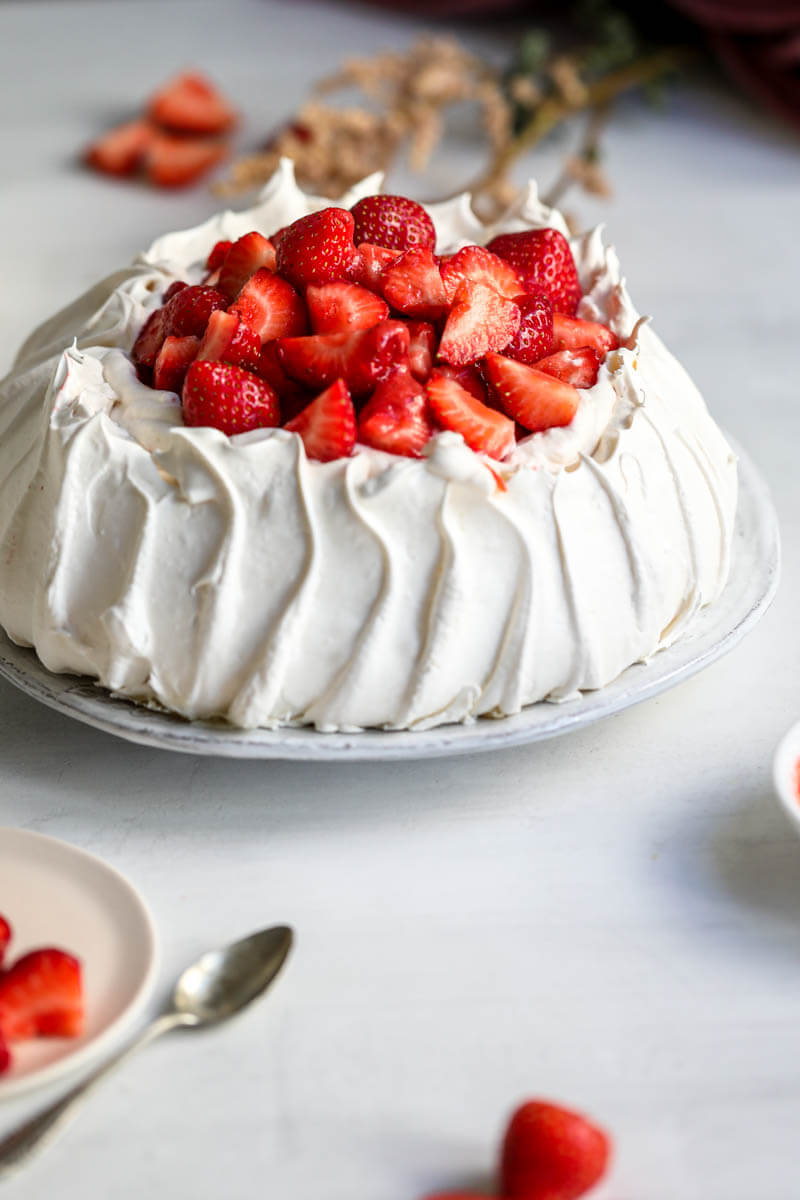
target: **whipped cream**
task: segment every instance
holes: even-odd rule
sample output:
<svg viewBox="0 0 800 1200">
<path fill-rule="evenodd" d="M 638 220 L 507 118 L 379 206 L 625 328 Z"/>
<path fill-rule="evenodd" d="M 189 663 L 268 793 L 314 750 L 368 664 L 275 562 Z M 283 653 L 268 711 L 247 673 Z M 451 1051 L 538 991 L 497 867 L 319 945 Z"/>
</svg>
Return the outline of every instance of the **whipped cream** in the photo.
<svg viewBox="0 0 800 1200">
<path fill-rule="evenodd" d="M 48 669 L 88 674 L 118 694 L 197 718 L 223 718 L 241 728 L 311 723 L 321 730 L 428 727 L 487 714 L 504 716 L 541 699 L 560 700 L 602 685 L 680 636 L 698 609 L 718 597 L 727 578 L 736 502 L 736 460 L 688 376 L 632 306 L 613 250 L 604 246 L 599 229 L 571 243 L 585 295 L 578 315 L 607 323 L 624 344 L 608 356 L 570 426 L 526 437 L 501 465 L 474 453 L 453 433 L 440 433 L 417 461 L 358 446 L 355 456 L 325 464 L 307 460 L 300 437 L 277 428 L 228 437 L 213 429 L 183 427 L 179 397 L 141 385 L 128 355 L 138 331 L 172 280 L 200 281 L 211 245 L 257 228 L 265 234 L 331 202 L 302 193 L 286 160 L 250 211 L 220 213 L 199 227 L 161 237 L 130 266 L 108 277 L 30 335 L 0 390 L 0 621 L 15 642 L 32 646 Z M 466 197 L 429 207 L 442 253 L 504 232 L 550 225 L 567 232 L 561 215 L 542 206 L 532 183 L 522 201 L 492 228 L 478 222 Z M 380 177 L 369 177 L 340 201 L 345 207 L 379 189 Z"/>
</svg>

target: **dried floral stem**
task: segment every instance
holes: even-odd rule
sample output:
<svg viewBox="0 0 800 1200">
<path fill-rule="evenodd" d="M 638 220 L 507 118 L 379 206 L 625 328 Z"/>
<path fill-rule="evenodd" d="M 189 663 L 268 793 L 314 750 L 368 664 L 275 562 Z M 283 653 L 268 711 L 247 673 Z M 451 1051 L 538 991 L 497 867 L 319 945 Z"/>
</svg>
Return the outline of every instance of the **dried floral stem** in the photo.
<svg viewBox="0 0 800 1200">
<path fill-rule="evenodd" d="M 577 155 L 568 159 L 556 181 L 542 198 L 544 204 L 549 207 L 557 207 L 570 187 L 581 180 L 586 184 L 589 172 L 597 172 L 597 163 L 601 138 L 609 122 L 612 110 L 611 102 L 607 102 L 590 110 L 590 114 Z M 607 187 L 595 186 L 592 190 L 608 195 L 611 190 Z"/>
</svg>

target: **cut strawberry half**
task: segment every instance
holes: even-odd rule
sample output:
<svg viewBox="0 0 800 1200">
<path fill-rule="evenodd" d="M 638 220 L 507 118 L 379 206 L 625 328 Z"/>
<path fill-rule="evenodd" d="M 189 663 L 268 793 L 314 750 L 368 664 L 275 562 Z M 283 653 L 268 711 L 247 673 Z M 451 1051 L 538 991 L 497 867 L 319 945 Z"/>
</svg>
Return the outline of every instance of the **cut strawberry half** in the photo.
<svg viewBox="0 0 800 1200">
<path fill-rule="evenodd" d="M 358 422 L 358 440 L 374 448 L 402 456 L 418 457 L 435 430 L 430 419 L 427 396 L 424 387 L 412 375 L 406 366 L 402 366 L 395 369 L 389 377 L 378 386 L 360 414 Z"/>
<path fill-rule="evenodd" d="M 176 295 L 187 287 L 189 286 L 185 281 L 175 280 L 167 289 L 162 296 L 164 306 Z"/>
<path fill-rule="evenodd" d="M 286 429 L 299 435 L 302 439 L 307 457 L 324 462 L 351 455 L 356 442 L 356 415 L 348 389 L 343 379 L 338 379 L 320 394 L 293 419 L 286 424 Z"/>
<path fill-rule="evenodd" d="M 483 247 L 470 244 L 444 260 L 440 267 L 441 275 L 449 303 L 454 300 L 461 284 L 465 280 L 486 285 L 508 299 L 513 300 L 524 290 L 520 278 L 513 266 Z"/>
<path fill-rule="evenodd" d="M 502 1144 L 500 1158 L 500 1193 L 509 1200 L 577 1200 L 597 1184 L 607 1170 L 611 1152 L 611 1140 L 605 1131 L 581 1114 L 544 1100 L 533 1100 L 525 1103 L 516 1110 L 508 1123 Z"/>
<path fill-rule="evenodd" d="M 459 286 L 439 343 L 438 356 L 452 365 L 462 365 L 472 363 L 490 351 L 502 350 L 514 337 L 520 326 L 520 310 L 514 302 L 506 299 L 485 284 L 464 281 Z"/>
<path fill-rule="evenodd" d="M 536 362 L 535 368 L 577 388 L 588 388 L 593 386 L 597 381 L 601 358 L 597 351 L 588 346 L 575 350 L 563 350 L 545 357 Z"/>
<path fill-rule="evenodd" d="M 2 966 L 4 955 L 12 936 L 12 930 L 9 922 L 0 914 L 0 966 Z"/>
<path fill-rule="evenodd" d="M 203 75 L 193 72 L 177 75 L 153 95 L 148 104 L 148 116 L 159 125 L 182 134 L 221 134 L 232 128 L 236 121 L 237 114 L 214 85 Z"/>
<path fill-rule="evenodd" d="M 409 316 L 435 320 L 443 315 L 448 305 L 444 284 L 432 251 L 428 248 L 416 247 L 406 251 L 384 269 L 380 282 L 382 293 L 392 308 Z"/>
<path fill-rule="evenodd" d="M 516 270 L 522 282 L 522 290 L 530 293 L 543 291 L 549 296 L 555 312 L 574 314 L 582 293 L 573 256 L 567 239 L 557 230 L 550 228 L 500 235 L 488 243 L 488 249 L 511 264 Z"/>
<path fill-rule="evenodd" d="M 518 295 L 515 300 L 520 312 L 521 319 L 518 331 L 503 351 L 506 356 L 531 365 L 551 352 L 553 340 L 553 308 L 548 296 L 544 293 Z"/>
<path fill-rule="evenodd" d="M 435 370 L 426 386 L 431 412 L 442 427 L 460 434 L 471 449 L 497 459 L 503 459 L 515 446 L 514 423 L 501 413 L 483 404 L 457 382 Z"/>
<path fill-rule="evenodd" d="M 419 321 L 406 321 L 410 337 L 410 342 L 408 356 L 410 369 L 415 378 L 424 383 L 430 375 L 433 365 L 433 358 L 436 350 L 437 336 L 433 325 L 427 322 Z"/>
<path fill-rule="evenodd" d="M 182 289 L 172 297 L 164 309 L 164 320 L 166 332 L 170 335 L 177 337 L 191 335 L 202 337 L 212 312 L 226 308 L 228 303 L 227 298 L 219 290 L 202 285 L 194 285 Z"/>
<path fill-rule="evenodd" d="M 9 1070 L 12 1062 L 12 1058 L 10 1050 L 6 1042 L 0 1032 L 0 1075 Z"/>
<path fill-rule="evenodd" d="M 308 391 L 286 374 L 279 361 L 277 351 L 278 343 L 273 341 L 262 346 L 256 373 L 267 382 L 279 397 L 281 417 L 284 423 L 292 419 L 307 406 L 312 398 Z"/>
<path fill-rule="evenodd" d="M 235 313 L 218 310 L 211 314 L 196 356 L 198 360 L 224 361 L 241 367 L 259 374 L 261 343 L 256 333 L 239 319 Z"/>
<path fill-rule="evenodd" d="M 360 243 L 358 247 L 349 272 L 349 278 L 353 281 L 370 290 L 377 293 L 381 292 L 380 282 L 382 273 L 390 264 L 399 258 L 401 252 L 368 243 Z"/>
<path fill-rule="evenodd" d="M 257 231 L 251 231 L 241 237 L 230 246 L 220 265 L 219 289 L 232 300 L 237 298 L 242 288 L 255 272 L 262 268 L 274 271 L 276 264 L 276 253 L 273 243 Z"/>
<path fill-rule="evenodd" d="M 206 426 L 215 428 L 230 436 L 260 428 L 278 426 L 280 417 L 278 397 L 270 386 L 255 374 L 228 363 L 208 361 L 195 361 L 190 366 L 183 386 L 182 401 L 184 420 L 188 426 Z"/>
<path fill-rule="evenodd" d="M 325 387 L 338 378 L 342 378 L 355 396 L 363 396 L 389 375 L 394 367 L 407 359 L 410 340 L 407 327 L 401 321 L 389 320 L 367 329 L 355 332 L 280 339 L 277 343 L 278 361 L 287 374 L 311 390 Z"/>
<path fill-rule="evenodd" d="M 553 318 L 553 350 L 558 351 L 567 349 L 572 350 L 589 347 L 595 350 L 602 358 L 610 351 L 618 348 L 619 341 L 615 334 L 603 324 L 579 319 L 556 312 Z"/>
<path fill-rule="evenodd" d="M 153 387 L 159 390 L 166 390 L 180 393 L 189 365 L 195 360 L 201 340 L 196 336 L 188 335 L 183 337 L 168 336 L 162 345 L 154 365 L 153 376 Z"/>
<path fill-rule="evenodd" d="M 389 308 L 385 301 L 371 291 L 355 283 L 347 281 L 338 281 L 320 285 L 309 285 L 306 292 L 306 301 L 312 329 L 317 334 L 348 332 L 370 327 L 389 317 Z"/>
<path fill-rule="evenodd" d="M 71 1037 L 81 1036 L 83 1028 L 84 1010 L 80 961 L 57 948 L 41 948 L 20 957 L 0 977 L 0 1035 L 8 1042 L 40 1035 Z"/>
<path fill-rule="evenodd" d="M 261 268 L 245 283 L 234 304 L 228 310 L 237 316 L 256 333 L 262 344 L 280 337 L 290 337 L 304 334 L 307 328 L 306 310 L 301 298 L 288 282 L 267 268 Z"/>
<path fill-rule="evenodd" d="M 215 243 L 206 260 L 206 267 L 209 272 L 217 271 L 222 265 L 228 252 L 231 248 L 233 244 L 230 240 L 220 240 Z"/>
<path fill-rule="evenodd" d="M 356 243 L 366 242 L 402 252 L 413 246 L 422 246 L 434 250 L 436 241 L 436 231 L 430 216 L 419 203 L 402 196 L 380 194 L 362 198 L 351 209 L 355 221 L 354 236 Z"/>
<path fill-rule="evenodd" d="M 347 278 L 356 254 L 353 238 L 353 217 L 349 211 L 334 206 L 298 219 L 283 231 L 276 252 L 277 271 L 300 290 L 311 284 L 321 284 Z"/>
<path fill-rule="evenodd" d="M 101 172 L 115 176 L 129 176 L 135 173 L 141 164 L 155 136 L 155 131 L 148 121 L 134 120 L 115 127 L 97 139 L 88 147 L 85 157 L 88 164 Z"/>
<path fill-rule="evenodd" d="M 165 308 L 159 308 L 150 314 L 134 342 L 131 353 L 133 362 L 137 367 L 152 368 L 155 362 L 162 344 L 169 331 L 165 319 Z"/>
<path fill-rule="evenodd" d="M 227 157 L 228 151 L 226 144 L 218 139 L 177 137 L 166 134 L 156 134 L 147 149 L 144 165 L 147 178 L 158 187 L 175 188 L 187 186 L 205 175 Z"/>
<path fill-rule="evenodd" d="M 485 358 L 484 371 L 504 412 L 530 432 L 540 432 L 550 428 L 564 426 L 571 423 L 580 402 L 580 395 L 576 388 L 542 371 L 495 353 L 490 353 Z"/>
<path fill-rule="evenodd" d="M 453 379 L 476 399 L 483 404 L 491 405 L 491 400 L 487 392 L 487 388 L 480 372 L 474 365 L 452 366 L 448 364 L 439 364 L 436 369 L 438 376 Z"/>
</svg>

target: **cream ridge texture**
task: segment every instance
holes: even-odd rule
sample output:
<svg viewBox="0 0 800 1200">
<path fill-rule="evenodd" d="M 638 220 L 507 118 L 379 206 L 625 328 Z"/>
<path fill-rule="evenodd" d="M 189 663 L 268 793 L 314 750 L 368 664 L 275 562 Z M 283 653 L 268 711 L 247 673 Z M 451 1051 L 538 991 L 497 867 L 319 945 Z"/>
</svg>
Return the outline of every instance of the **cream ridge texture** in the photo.
<svg viewBox="0 0 800 1200">
<path fill-rule="evenodd" d="M 528 436 L 501 465 L 475 453 L 453 432 L 433 437 L 422 459 L 400 458 L 359 445 L 353 457 L 324 464 L 307 460 L 300 437 L 278 428 L 228 437 L 214 429 L 183 426 L 179 396 L 141 385 L 128 355 L 138 331 L 173 279 L 200 282 L 207 253 L 215 242 L 256 228 L 266 234 L 330 202 L 302 194 L 286 161 L 249 212 L 223 212 L 197 228 L 161 237 L 131 265 L 110 276 L 30 335 L 0 391 L 0 622 L 15 642 L 32 647 L 49 670 L 89 674 L 114 693 L 196 718 L 222 718 L 244 729 L 306 723 L 325 731 L 378 727 L 410 729 L 514 713 L 538 700 L 567 700 L 583 689 L 597 689 L 680 636 L 698 609 L 719 597 L 728 573 L 737 489 L 735 458 L 688 376 L 632 306 L 615 257 L 597 230 L 571 242 L 585 295 L 577 315 L 607 323 L 624 344 L 608 356 L 570 426 Z M 430 207 L 441 253 L 509 231 L 552 225 L 567 233 L 561 215 L 542 206 L 532 184 L 522 202 L 493 228 L 480 225 L 465 198 Z M 372 176 L 340 201 L 345 207 L 380 188 Z"/>
</svg>

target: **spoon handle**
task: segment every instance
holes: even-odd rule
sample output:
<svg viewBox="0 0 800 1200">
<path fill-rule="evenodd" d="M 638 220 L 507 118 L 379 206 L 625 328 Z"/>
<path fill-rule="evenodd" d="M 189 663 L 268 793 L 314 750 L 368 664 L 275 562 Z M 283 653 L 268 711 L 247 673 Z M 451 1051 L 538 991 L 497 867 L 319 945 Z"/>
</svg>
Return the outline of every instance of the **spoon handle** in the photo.
<svg viewBox="0 0 800 1200">
<path fill-rule="evenodd" d="M 35 1152 L 48 1144 L 54 1137 L 83 1099 L 116 1067 L 139 1049 L 164 1033 L 186 1022 L 180 1013 L 168 1012 L 151 1023 L 134 1040 L 96 1069 L 57 1101 L 23 1124 L 0 1141 L 0 1181 L 24 1164 Z"/>
</svg>

